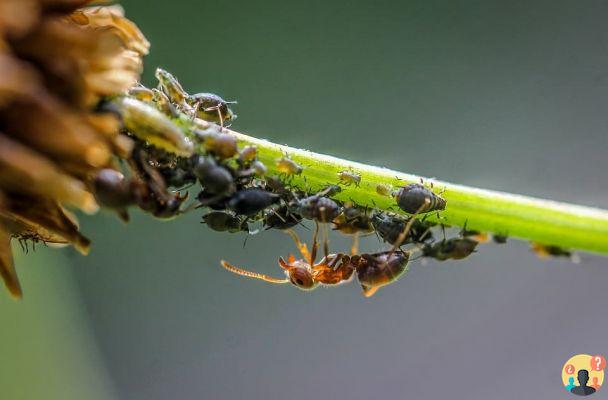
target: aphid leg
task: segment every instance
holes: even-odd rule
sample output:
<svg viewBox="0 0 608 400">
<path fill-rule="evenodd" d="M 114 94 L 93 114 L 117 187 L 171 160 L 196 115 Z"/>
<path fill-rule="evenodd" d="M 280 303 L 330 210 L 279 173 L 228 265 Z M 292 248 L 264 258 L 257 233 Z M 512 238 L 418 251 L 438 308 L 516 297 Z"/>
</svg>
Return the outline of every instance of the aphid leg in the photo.
<svg viewBox="0 0 608 400">
<path fill-rule="evenodd" d="M 220 120 L 220 131 L 222 131 L 224 127 L 224 122 L 223 117 L 221 113 L 220 105 L 216 105 L 216 106 L 209 107 L 204 109 L 205 112 L 212 111 L 217 111 L 219 120 Z"/>
<path fill-rule="evenodd" d="M 199 109 L 200 103 L 201 102 L 195 102 L 188 111 L 188 113 L 190 113 L 191 120 L 194 120 L 197 116 L 197 110 Z"/>
<path fill-rule="evenodd" d="M 351 255 L 354 255 L 358 253 L 359 239 L 359 232 L 355 232 L 355 233 L 353 236 L 353 242 L 351 246 Z"/>
<path fill-rule="evenodd" d="M 306 261 L 312 259 L 308 250 L 307 245 L 301 242 L 298 236 L 292 229 L 285 230 L 291 237 L 294 241 L 298 249 Z"/>
<path fill-rule="evenodd" d="M 430 199 L 426 198 L 424 203 L 418 209 L 415 213 L 411 215 L 403 231 L 399 235 L 393 246 L 389 255 L 388 259 L 390 259 L 395 251 L 401 246 L 403 242 L 407 237 L 409 233 L 417 215 L 428 206 L 429 200 Z"/>
<path fill-rule="evenodd" d="M 428 227 L 424 232 L 419 238 L 420 241 L 423 241 L 426 236 L 431 232 L 432 228 L 433 227 Z"/>
<path fill-rule="evenodd" d="M 282 284 L 289 283 L 289 279 L 279 279 L 275 278 L 262 274 L 245 270 L 238 267 L 234 266 L 223 260 L 222 259 L 221 264 L 225 269 L 238 275 L 256 279 L 259 279 L 269 283 Z M 279 261 L 285 263 L 282 257 Z"/>
</svg>

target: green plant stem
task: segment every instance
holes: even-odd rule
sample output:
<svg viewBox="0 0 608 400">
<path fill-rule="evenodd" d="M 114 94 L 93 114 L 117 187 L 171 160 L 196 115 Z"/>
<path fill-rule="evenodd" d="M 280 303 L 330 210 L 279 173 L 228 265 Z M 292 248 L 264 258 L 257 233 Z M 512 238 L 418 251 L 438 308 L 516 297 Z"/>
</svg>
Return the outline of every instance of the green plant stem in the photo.
<svg viewBox="0 0 608 400">
<path fill-rule="evenodd" d="M 307 191 L 316 191 L 330 184 L 338 184 L 338 172 L 346 170 L 355 172 L 362 177 L 359 185 L 343 186 L 343 190 L 334 197 L 339 200 L 350 200 L 359 205 L 404 214 L 397 206 L 394 199 L 377 193 L 376 185 L 389 185 L 395 188 L 422 180 L 428 186 L 433 185 L 434 191 L 447 200 L 447 207 L 438 217 L 434 212 L 427 219 L 452 226 L 464 227 L 468 229 L 494 233 L 573 250 L 581 250 L 608 255 L 608 211 L 599 209 L 464 186 L 350 161 L 309 151 L 277 144 L 230 130 L 224 129 L 226 133 L 235 135 L 240 146 L 255 145 L 258 150 L 258 158 L 269 168 L 269 174 L 278 174 L 275 160 L 286 155 L 304 167 L 303 173 L 289 177 L 289 185 Z M 187 117 L 182 115 L 172 120 L 188 138 L 195 138 L 195 124 Z M 121 102 L 127 129 L 136 135 L 145 138 L 149 136 L 136 121 L 129 121 L 127 110 Z M 200 146 L 194 146 L 196 152 L 202 152 Z"/>
</svg>

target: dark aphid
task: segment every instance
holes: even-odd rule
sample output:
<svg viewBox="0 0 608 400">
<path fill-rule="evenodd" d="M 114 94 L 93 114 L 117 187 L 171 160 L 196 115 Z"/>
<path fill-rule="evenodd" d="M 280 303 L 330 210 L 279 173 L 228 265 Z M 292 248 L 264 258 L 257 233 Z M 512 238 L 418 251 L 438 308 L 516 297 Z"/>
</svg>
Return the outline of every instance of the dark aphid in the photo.
<svg viewBox="0 0 608 400">
<path fill-rule="evenodd" d="M 469 238 L 453 238 L 451 239 L 445 240 L 429 245 L 425 245 L 422 249 L 423 256 L 433 258 L 439 261 L 444 261 L 450 259 L 458 260 L 466 258 L 474 252 L 479 242 Z"/>
<path fill-rule="evenodd" d="M 338 176 L 341 184 L 348 186 L 353 184 L 358 187 L 361 181 L 361 175 L 358 174 L 353 171 L 349 171 L 345 170 L 346 171 L 342 171 L 338 172 Z"/>
<path fill-rule="evenodd" d="M 555 257 L 560 257 L 573 258 L 573 253 L 570 251 L 561 247 L 553 245 L 546 245 L 535 242 L 531 242 L 531 248 L 540 258 Z"/>
<path fill-rule="evenodd" d="M 227 204 L 228 208 L 234 211 L 238 215 L 253 216 L 257 214 L 280 200 L 280 196 L 276 194 L 257 188 L 247 188 L 237 192 L 228 200 Z"/>
<path fill-rule="evenodd" d="M 221 195 L 210 193 L 205 190 L 203 190 L 197 194 L 197 200 L 199 201 L 199 205 L 197 208 L 203 207 L 207 207 L 218 211 L 222 210 L 226 210 L 227 206 L 227 202 L 230 198 L 230 196 Z"/>
<path fill-rule="evenodd" d="M 129 183 L 122 173 L 119 172 L 112 169 L 103 169 L 94 177 L 93 184 L 96 198 L 99 203 L 106 207 L 120 209 L 126 208 L 134 202 Z"/>
<path fill-rule="evenodd" d="M 165 180 L 166 184 L 170 187 L 181 188 L 185 186 L 193 184 L 197 179 L 192 170 L 180 167 L 170 168 L 166 167 L 164 168 L 159 168 L 159 171 Z"/>
<path fill-rule="evenodd" d="M 299 213 L 303 218 L 324 223 L 328 223 L 334 220 L 341 212 L 341 207 L 334 201 L 326 197 L 317 195 L 313 195 L 297 201 L 296 205 L 292 208 L 295 208 L 295 212 Z"/>
<path fill-rule="evenodd" d="M 143 210 L 153 215 L 158 218 L 166 219 L 175 217 L 182 212 L 181 205 L 188 199 L 188 192 L 184 195 L 168 191 L 166 183 L 162 175 L 153 165 L 156 165 L 143 148 L 136 147 L 133 152 L 133 156 L 129 163 L 133 173 L 129 180 L 130 189 L 136 204 Z"/>
<path fill-rule="evenodd" d="M 387 213 L 374 212 L 371 217 L 372 224 L 378 236 L 386 242 L 393 245 L 400 239 L 400 235 L 405 231 L 409 219 L 405 219 L 396 215 Z M 436 224 L 415 219 L 412 223 L 409 231 L 407 237 L 403 238 L 402 244 L 413 243 L 422 243 L 427 242 L 433 239 L 433 235 L 431 228 Z"/>
<path fill-rule="evenodd" d="M 342 212 L 335 218 L 333 220 L 334 229 L 344 234 L 352 234 L 361 233 L 365 234 L 373 232 L 374 228 L 372 225 L 370 215 L 371 211 L 367 209 L 356 207 L 345 207 Z"/>
<path fill-rule="evenodd" d="M 194 167 L 193 172 L 205 190 L 205 193 L 220 196 L 226 196 L 230 195 L 236 191 L 233 175 L 229 169 L 219 164 L 211 157 L 200 156 L 196 161 Z"/>
<path fill-rule="evenodd" d="M 196 117 L 210 122 L 214 122 L 223 126 L 225 122 L 229 122 L 234 120 L 238 117 L 229 107 L 229 105 L 238 103 L 235 101 L 227 101 L 216 94 L 210 93 L 198 93 L 189 96 L 186 98 L 186 102 L 194 111 Z"/>
<path fill-rule="evenodd" d="M 229 213 L 218 211 L 214 211 L 206 214 L 202 217 L 204 223 L 211 229 L 220 232 L 228 232 L 232 233 L 245 232 L 249 232 L 248 224 L 245 220 Z"/>
<path fill-rule="evenodd" d="M 375 294 L 378 289 L 395 281 L 408 270 L 409 253 L 398 250 L 370 254 L 364 253 L 360 255 L 352 255 L 350 262 L 356 270 L 358 279 L 363 291 L 364 297 L 370 297 Z"/>
<path fill-rule="evenodd" d="M 302 218 L 301 216 L 295 213 L 291 212 L 287 205 L 282 205 L 276 209 L 272 209 L 265 212 L 264 221 L 264 226 L 268 229 L 276 229 L 283 230 L 291 228 L 301 222 Z"/>
<path fill-rule="evenodd" d="M 500 244 L 504 244 L 507 242 L 508 236 L 501 234 L 494 234 L 492 237 L 492 239 L 495 243 Z"/>
<path fill-rule="evenodd" d="M 276 161 L 277 170 L 281 173 L 287 175 L 298 175 L 302 173 L 303 167 L 285 155 L 284 157 L 278 158 Z"/>
<path fill-rule="evenodd" d="M 198 133 L 199 138 L 203 140 L 203 146 L 205 150 L 222 160 L 225 160 L 234 157 L 238 152 L 237 139 L 233 135 L 226 133 L 221 133 L 215 130 L 211 130 Z"/>
<path fill-rule="evenodd" d="M 395 198 L 399 207 L 404 211 L 410 214 L 414 214 L 418 211 L 421 213 L 426 213 L 434 211 L 444 210 L 447 202 L 441 197 L 430 190 L 421 184 L 416 183 L 412 183 L 401 188 L 394 193 Z"/>
</svg>

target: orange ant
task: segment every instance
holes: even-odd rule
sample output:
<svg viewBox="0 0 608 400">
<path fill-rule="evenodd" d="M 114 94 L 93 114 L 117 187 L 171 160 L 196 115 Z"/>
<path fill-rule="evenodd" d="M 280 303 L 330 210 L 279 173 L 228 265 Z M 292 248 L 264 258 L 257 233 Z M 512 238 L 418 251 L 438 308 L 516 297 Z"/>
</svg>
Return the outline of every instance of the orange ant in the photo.
<svg viewBox="0 0 608 400">
<path fill-rule="evenodd" d="M 321 285 L 333 286 L 350 281 L 355 272 L 365 297 L 370 297 L 375 294 L 378 289 L 395 281 L 406 272 L 409 259 L 411 252 L 400 250 L 399 247 L 407 236 L 414 220 L 412 217 L 391 250 L 371 254 L 365 253 L 357 254 L 357 247 L 353 245 L 350 256 L 343 253 L 329 254 L 328 243 L 327 239 L 324 240 L 324 257 L 317 263 L 318 240 L 319 224 L 315 220 L 315 230 L 313 236 L 312 250 L 309 252 L 307 245 L 301 242 L 296 233 L 291 230 L 286 230 L 294 241 L 303 258 L 298 260 L 291 253 L 286 261 L 280 256 L 278 262 L 285 273 L 287 278 L 281 279 L 242 269 L 222 260 L 221 265 L 226 269 L 238 275 L 262 280 L 269 283 L 280 284 L 290 283 L 302 290 L 312 290 Z M 423 209 L 421 207 L 415 214 L 419 213 Z"/>
</svg>

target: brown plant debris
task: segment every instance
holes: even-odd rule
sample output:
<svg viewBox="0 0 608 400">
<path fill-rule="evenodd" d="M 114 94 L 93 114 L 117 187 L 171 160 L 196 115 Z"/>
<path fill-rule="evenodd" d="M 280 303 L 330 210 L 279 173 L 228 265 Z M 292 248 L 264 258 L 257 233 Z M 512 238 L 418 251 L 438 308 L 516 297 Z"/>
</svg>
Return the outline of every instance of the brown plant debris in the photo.
<svg viewBox="0 0 608 400">
<path fill-rule="evenodd" d="M 65 207 L 73 207 L 87 213 L 94 213 L 98 208 L 93 189 L 93 180 L 99 171 L 115 168 L 117 158 L 129 157 L 133 145 L 131 139 L 121 133 L 118 117 L 99 106 L 103 97 L 121 94 L 138 82 L 143 66 L 142 58 L 148 51 L 149 43 L 135 25 L 125 17 L 120 6 L 103 6 L 87 7 L 91 0 L 1 0 L 0 5 L 0 275 L 13 297 L 21 297 L 22 291 L 13 262 L 10 242 L 13 238 L 26 250 L 37 243 L 71 244 L 84 255 L 88 252 L 90 241 L 80 233 L 76 219 Z"/>
</svg>

